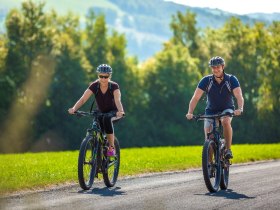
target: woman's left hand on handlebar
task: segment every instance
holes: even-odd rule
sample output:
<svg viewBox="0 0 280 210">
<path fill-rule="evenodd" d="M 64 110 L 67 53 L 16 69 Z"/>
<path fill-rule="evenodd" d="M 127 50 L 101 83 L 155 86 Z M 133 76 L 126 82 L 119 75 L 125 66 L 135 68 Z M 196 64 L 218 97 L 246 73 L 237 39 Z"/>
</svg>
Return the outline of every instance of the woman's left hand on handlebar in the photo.
<svg viewBox="0 0 280 210">
<path fill-rule="evenodd" d="M 69 108 L 68 111 L 69 114 L 74 114 L 75 110 L 74 108 Z"/>
<path fill-rule="evenodd" d="M 187 119 L 190 120 L 193 118 L 193 114 L 189 113 L 187 113 L 186 116 Z"/>
</svg>

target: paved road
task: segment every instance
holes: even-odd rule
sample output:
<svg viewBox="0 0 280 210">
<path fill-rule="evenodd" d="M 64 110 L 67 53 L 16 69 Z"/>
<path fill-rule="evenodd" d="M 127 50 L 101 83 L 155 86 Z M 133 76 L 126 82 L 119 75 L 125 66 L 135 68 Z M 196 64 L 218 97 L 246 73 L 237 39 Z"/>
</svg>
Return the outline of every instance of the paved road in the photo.
<svg viewBox="0 0 280 210">
<path fill-rule="evenodd" d="M 0 209 L 85 209 L 99 209 L 140 210 L 197 209 L 276 209 L 280 210 L 280 160 L 276 161 L 262 162 L 251 164 L 233 165 L 231 168 L 229 189 L 225 191 L 220 191 L 216 193 L 208 193 L 203 181 L 202 172 L 200 169 L 182 172 L 154 174 L 119 180 L 116 187 L 110 189 L 106 188 L 103 182 L 96 183 L 92 190 L 88 191 L 81 191 L 77 185 L 60 189 L 42 192 L 33 193 L 3 198 L 0 199 Z"/>
</svg>

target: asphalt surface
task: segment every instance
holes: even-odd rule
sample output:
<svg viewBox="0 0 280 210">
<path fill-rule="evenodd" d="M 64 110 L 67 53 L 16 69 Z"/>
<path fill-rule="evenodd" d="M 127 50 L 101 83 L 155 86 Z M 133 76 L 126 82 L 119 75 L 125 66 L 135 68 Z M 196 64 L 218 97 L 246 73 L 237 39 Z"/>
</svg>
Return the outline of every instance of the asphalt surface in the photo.
<svg viewBox="0 0 280 210">
<path fill-rule="evenodd" d="M 197 209 L 270 209 L 280 209 L 280 160 L 275 161 L 261 162 L 237 165 L 233 165 L 230 170 L 230 184 L 227 190 L 221 190 L 216 193 L 209 193 L 206 188 L 204 182 L 201 169 L 179 172 L 152 174 L 129 178 L 125 178 L 118 180 L 116 186 L 110 189 L 106 188 L 103 182 L 95 183 L 92 189 L 88 191 L 82 191 L 78 185 L 59 188 L 47 191 L 24 193 L 0 198 L 0 209 L 76 209 L 96 209 L 100 210 L 104 209 L 135 210 L 140 210 Z"/>
</svg>

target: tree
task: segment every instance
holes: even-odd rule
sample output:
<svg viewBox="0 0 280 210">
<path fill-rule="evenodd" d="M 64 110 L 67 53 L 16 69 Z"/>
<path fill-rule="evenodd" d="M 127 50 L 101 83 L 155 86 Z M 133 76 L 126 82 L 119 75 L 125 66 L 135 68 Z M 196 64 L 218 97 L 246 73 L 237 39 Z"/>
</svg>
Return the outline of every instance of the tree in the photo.
<svg viewBox="0 0 280 210">
<path fill-rule="evenodd" d="M 113 80 L 117 82 L 120 86 L 121 91 L 122 95 L 122 103 L 124 107 L 126 113 L 128 117 L 125 118 L 123 123 L 120 123 L 120 126 L 117 126 L 118 130 L 117 134 L 120 138 L 122 140 L 122 144 L 126 145 L 130 145 L 134 143 L 135 136 L 133 132 L 128 132 L 126 131 L 135 129 L 140 126 L 140 121 L 136 120 L 139 113 L 138 109 L 141 102 L 141 88 L 139 78 L 135 71 L 137 71 L 137 60 L 132 58 L 130 60 L 126 55 L 126 40 L 124 34 L 119 34 L 115 31 L 113 31 L 111 36 L 108 37 L 108 52 L 107 56 L 109 64 L 113 67 Z"/>
<path fill-rule="evenodd" d="M 79 28 L 79 18 L 71 13 L 61 17 L 57 17 L 55 13 L 49 16 L 49 20 L 52 24 L 56 32 L 53 38 L 54 43 L 59 43 L 59 45 L 55 47 L 56 51 L 56 68 L 55 68 L 53 80 L 48 91 L 48 96 L 45 103 L 42 107 L 41 111 L 37 118 L 36 128 L 37 134 L 36 139 L 40 139 L 41 136 L 45 136 L 51 140 L 51 144 L 55 144 L 57 149 L 66 148 L 77 149 L 80 143 L 87 121 L 79 121 L 72 116 L 68 115 L 67 110 L 77 101 L 89 84 L 86 81 L 86 72 L 84 66 L 88 66 L 85 56 L 80 48 L 81 44 L 81 32 Z M 55 142 L 56 140 L 48 136 L 48 134 L 54 135 L 58 138 L 64 139 L 60 142 Z"/>
<path fill-rule="evenodd" d="M 107 33 L 107 29 L 104 15 L 101 15 L 96 17 L 93 11 L 94 10 L 89 10 L 89 13 L 86 18 L 86 26 L 85 33 L 86 37 L 84 45 L 84 49 L 86 56 L 88 60 L 91 65 L 91 69 L 88 73 L 89 78 L 89 82 L 95 79 L 95 71 L 98 65 L 103 63 L 107 63 L 108 62 L 107 57 L 108 52 Z"/>
<path fill-rule="evenodd" d="M 5 132 L 0 133 L 3 145 L 3 150 L 7 152 L 13 151 L 25 151 L 33 133 L 32 127 L 33 123 L 33 117 L 37 114 L 38 108 L 44 100 L 45 94 L 42 89 L 47 88 L 53 71 L 45 68 L 42 64 L 46 64 L 47 61 L 51 62 L 52 58 L 47 55 L 50 44 L 50 40 L 42 29 L 46 26 L 46 17 L 43 11 L 43 3 L 36 4 L 30 1 L 22 3 L 21 11 L 12 10 L 8 16 L 6 23 L 8 38 L 8 49 L 5 66 L 6 68 L 6 83 L 9 94 L 6 94 L 5 102 L 2 104 L 10 106 L 10 110 L 5 114 L 7 119 L 2 125 Z M 44 84 L 39 85 L 38 80 L 44 80 Z M 17 113 L 20 108 L 21 112 Z M 13 132 L 13 130 L 17 130 L 17 132 Z M 7 146 L 7 141 L 10 144 Z"/>
<path fill-rule="evenodd" d="M 184 15 L 179 11 L 177 12 L 177 16 L 172 15 L 172 20 L 170 26 L 173 32 L 172 42 L 176 45 L 181 44 L 189 49 L 190 54 L 194 57 L 198 57 L 199 40 L 198 31 L 196 27 L 196 17 L 195 13 L 191 13 L 188 9 L 185 15 Z"/>
<path fill-rule="evenodd" d="M 259 116 L 261 124 L 261 130 L 263 130 L 263 137 L 271 141 L 278 142 L 280 134 L 278 123 L 278 117 L 280 114 L 280 75 L 280 62 L 279 64 L 280 56 L 279 50 L 280 44 L 280 22 L 273 22 L 265 31 L 263 27 L 257 27 L 259 36 L 258 42 L 260 47 L 264 52 L 262 57 L 260 57 L 259 62 L 258 71 L 262 79 L 262 83 L 258 91 L 260 97 L 257 103 L 258 116 Z"/>
<path fill-rule="evenodd" d="M 258 123 L 257 120 L 250 120 L 256 117 L 256 110 L 255 101 L 258 96 L 257 90 L 260 84 L 258 74 L 256 74 L 257 66 L 256 44 L 254 32 L 251 29 L 249 25 L 244 25 L 240 19 L 233 17 L 227 22 L 221 30 L 220 34 L 222 39 L 216 46 L 222 46 L 224 49 L 224 55 L 220 55 L 225 58 L 226 62 L 225 72 L 235 75 L 238 79 L 240 83 L 244 98 L 244 114 L 241 119 L 237 119 L 233 121 L 234 138 L 236 142 L 242 141 L 242 137 L 247 136 L 253 136 L 249 128 L 248 130 L 248 125 L 253 126 L 257 126 Z M 254 136 L 250 139 L 258 138 Z"/>
<path fill-rule="evenodd" d="M 147 130 L 145 133 L 149 145 L 172 145 L 193 144 L 196 142 L 191 138 L 186 138 L 186 135 L 190 136 L 188 132 L 193 133 L 186 127 L 185 122 L 186 124 L 185 114 L 188 108 L 188 103 L 201 76 L 197 68 L 197 60 L 191 57 L 187 48 L 181 44 L 175 45 L 171 43 L 165 43 L 164 50 L 156 55 L 155 59 L 146 71 L 148 72 L 145 78 L 145 92 L 148 96 L 148 102 L 147 109 L 144 113 L 146 118 Z"/>
</svg>

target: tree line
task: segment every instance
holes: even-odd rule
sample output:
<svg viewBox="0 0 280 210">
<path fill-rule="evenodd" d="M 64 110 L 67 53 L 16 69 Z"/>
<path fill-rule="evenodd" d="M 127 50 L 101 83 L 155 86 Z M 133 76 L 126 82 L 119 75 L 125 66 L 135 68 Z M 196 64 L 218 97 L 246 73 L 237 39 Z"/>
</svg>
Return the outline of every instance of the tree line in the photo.
<svg viewBox="0 0 280 210">
<path fill-rule="evenodd" d="M 93 10 L 89 10 L 85 18 L 85 26 L 81 26 L 79 17 L 71 13 L 61 16 L 55 10 L 44 11 L 45 4 L 27 1 L 22 3 L 21 9 L 12 9 L 6 17 L 6 32 L 1 34 L 0 45 L 0 142 L 0 152 L 17 152 L 51 150 L 68 150 L 77 149 L 90 123 L 90 119 L 78 118 L 68 115 L 67 109 L 73 105 L 92 81 L 97 78 L 95 71 L 97 66 L 102 63 L 109 63 L 113 69 L 113 80 L 119 84 L 122 92 L 122 100 L 127 116 L 115 125 L 117 134 L 123 147 L 163 146 L 172 145 L 198 145 L 203 143 L 203 124 L 187 121 L 185 117 L 190 100 L 199 80 L 204 76 L 211 73 L 207 63 L 210 58 L 217 55 L 224 57 L 226 62 L 225 72 L 236 75 L 240 82 L 245 101 L 244 113 L 242 117 L 233 120 L 234 143 L 260 143 L 279 142 L 280 132 L 278 126 L 280 110 L 280 22 L 276 21 L 269 25 L 259 22 L 252 25 L 244 24 L 240 19 L 233 17 L 222 27 L 218 29 L 209 28 L 202 30 L 196 27 L 196 15 L 190 11 L 178 12 L 171 17 L 170 29 L 174 35 L 163 44 L 162 50 L 143 63 L 139 63 L 136 57 L 127 56 L 125 35 L 115 30 L 109 30 L 106 24 L 105 15 L 96 15 Z M 206 101 L 202 99 L 194 113 L 203 113 Z M 92 99 L 81 109 L 89 110 Z"/>
</svg>

